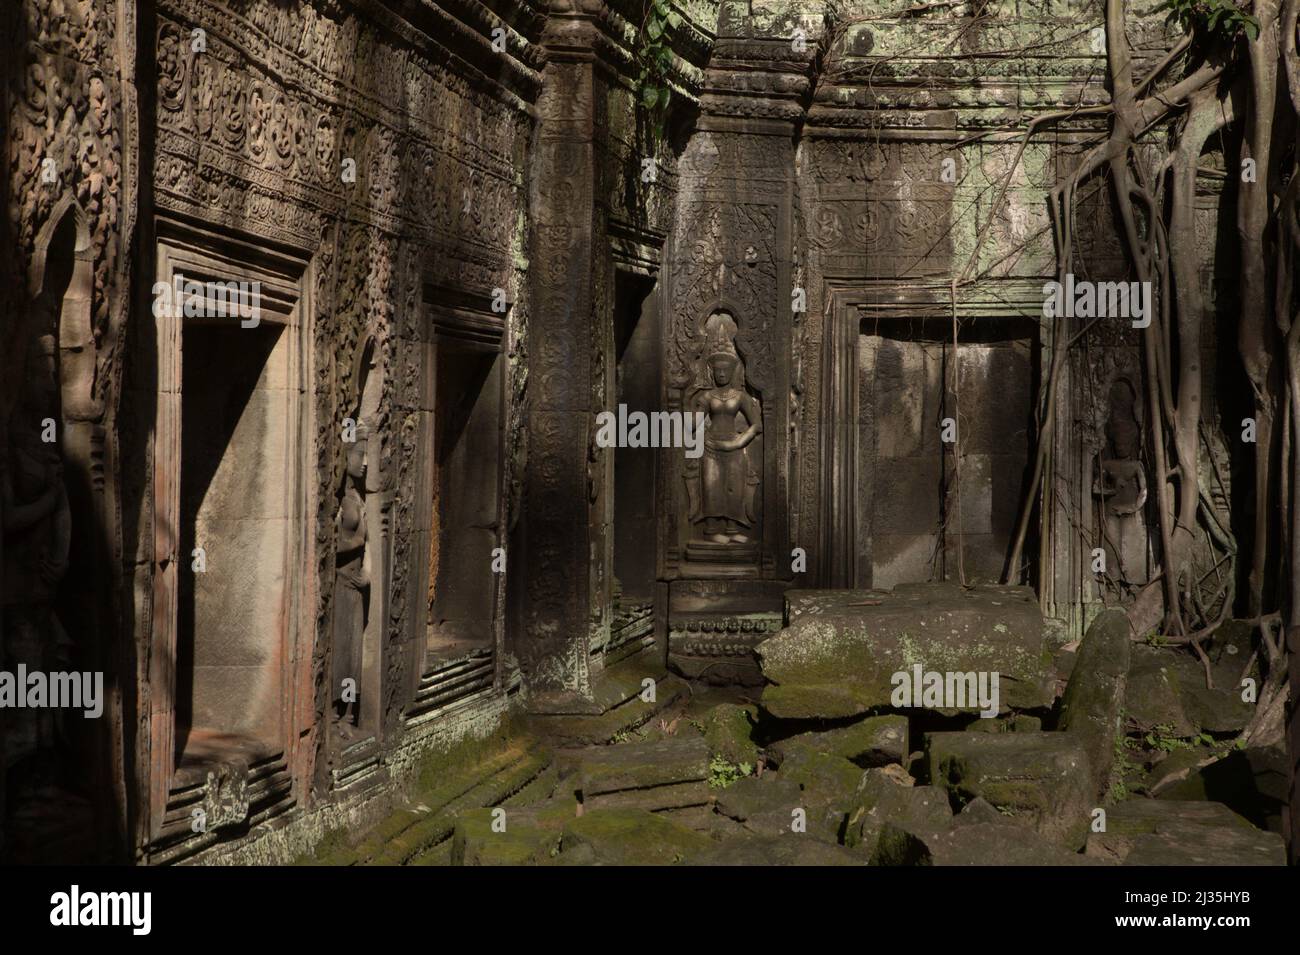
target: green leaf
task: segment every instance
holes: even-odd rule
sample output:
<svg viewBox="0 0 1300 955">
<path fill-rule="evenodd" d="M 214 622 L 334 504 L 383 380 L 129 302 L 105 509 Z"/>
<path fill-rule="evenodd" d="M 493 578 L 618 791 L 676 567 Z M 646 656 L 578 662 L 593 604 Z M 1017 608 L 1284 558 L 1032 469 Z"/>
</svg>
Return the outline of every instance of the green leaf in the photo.
<svg viewBox="0 0 1300 955">
<path fill-rule="evenodd" d="M 666 23 L 671 29 L 676 30 L 683 23 L 681 15 L 675 11 L 671 11 L 666 17 Z"/>
<path fill-rule="evenodd" d="M 659 89 L 653 86 L 645 86 L 642 90 L 642 102 L 647 109 L 653 109 L 658 101 Z"/>
<path fill-rule="evenodd" d="M 646 24 L 646 34 L 653 40 L 658 40 L 663 34 L 663 26 L 660 20 L 652 19 Z"/>
</svg>

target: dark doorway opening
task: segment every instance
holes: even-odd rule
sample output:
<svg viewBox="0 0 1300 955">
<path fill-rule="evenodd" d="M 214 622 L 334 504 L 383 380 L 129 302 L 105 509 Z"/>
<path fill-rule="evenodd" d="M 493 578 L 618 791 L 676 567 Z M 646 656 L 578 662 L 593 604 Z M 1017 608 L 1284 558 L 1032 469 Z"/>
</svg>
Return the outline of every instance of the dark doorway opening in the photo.
<svg viewBox="0 0 1300 955">
<path fill-rule="evenodd" d="M 498 352 L 465 347 L 451 341 L 437 344 L 435 368 L 434 477 L 429 586 L 426 666 L 475 649 L 493 647 L 497 585 L 501 575 L 494 569 L 499 538 L 499 511 L 502 452 L 502 361 Z"/>
<path fill-rule="evenodd" d="M 658 530 L 655 505 L 656 448 L 614 448 L 613 555 L 614 582 L 613 587 L 614 617 L 609 647 L 613 648 L 643 633 L 651 624 L 656 568 Z M 657 288 L 651 278 L 619 271 L 616 276 L 614 317 L 615 371 L 615 406 L 626 405 L 628 413 L 651 413 L 661 409 L 660 358 L 660 322 Z"/>
<path fill-rule="evenodd" d="M 247 757 L 276 750 L 281 744 L 282 657 L 290 604 L 286 575 L 291 536 L 291 498 L 287 480 L 292 406 L 288 381 L 289 338 L 283 327 L 266 321 L 255 327 L 185 321 L 182 333 L 182 413 L 180 477 L 180 556 L 177 629 L 176 746 L 178 766 L 239 755 Z"/>
</svg>

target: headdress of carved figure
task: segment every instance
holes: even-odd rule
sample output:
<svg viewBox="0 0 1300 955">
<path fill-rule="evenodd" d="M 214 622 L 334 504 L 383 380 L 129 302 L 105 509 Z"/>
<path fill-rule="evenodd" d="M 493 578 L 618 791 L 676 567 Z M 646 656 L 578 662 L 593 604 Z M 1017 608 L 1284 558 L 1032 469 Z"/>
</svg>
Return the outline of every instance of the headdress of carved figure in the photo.
<svg viewBox="0 0 1300 955">
<path fill-rule="evenodd" d="M 703 328 L 705 339 L 705 355 L 710 363 L 720 360 L 740 361 L 734 340 L 739 327 L 728 312 L 720 310 L 712 313 L 705 322 Z"/>
</svg>

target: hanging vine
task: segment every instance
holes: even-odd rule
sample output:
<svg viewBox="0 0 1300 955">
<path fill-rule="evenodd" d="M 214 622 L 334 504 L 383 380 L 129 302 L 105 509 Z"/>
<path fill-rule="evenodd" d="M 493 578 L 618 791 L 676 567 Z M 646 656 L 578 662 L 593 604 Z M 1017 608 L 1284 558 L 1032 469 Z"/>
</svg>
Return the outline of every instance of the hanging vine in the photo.
<svg viewBox="0 0 1300 955">
<path fill-rule="evenodd" d="M 670 77 L 673 57 L 670 42 L 672 33 L 681 26 L 682 18 L 667 0 L 650 0 L 639 33 L 635 52 L 639 70 L 637 82 L 637 98 L 646 111 L 652 136 L 655 141 L 663 140 L 669 104 L 672 96 Z"/>
</svg>

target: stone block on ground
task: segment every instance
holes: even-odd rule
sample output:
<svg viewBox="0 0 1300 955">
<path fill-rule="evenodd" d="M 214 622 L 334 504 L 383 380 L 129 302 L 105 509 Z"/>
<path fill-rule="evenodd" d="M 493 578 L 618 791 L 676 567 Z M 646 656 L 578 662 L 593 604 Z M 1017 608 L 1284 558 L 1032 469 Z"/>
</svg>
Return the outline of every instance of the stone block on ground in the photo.
<svg viewBox="0 0 1300 955">
<path fill-rule="evenodd" d="M 681 737 L 652 742 L 621 744 L 558 753 L 564 788 L 575 792 L 589 809 L 603 805 L 615 808 L 667 809 L 707 803 L 709 799 L 707 783 L 709 768 L 708 747 L 702 738 Z"/>
<path fill-rule="evenodd" d="M 1255 830 L 1249 822 L 1221 803 L 1204 801 L 1187 801 L 1134 798 L 1106 808 L 1105 832 L 1089 832 L 1085 851 L 1087 855 L 1118 862 L 1125 860 L 1138 839 L 1143 836 L 1155 834 L 1190 843 L 1200 841 L 1210 830 L 1229 829 Z"/>
<path fill-rule="evenodd" d="M 804 835 L 822 842 L 838 843 L 841 837 L 847 812 L 845 805 L 818 793 L 815 788 L 806 790 L 791 778 L 783 778 L 780 773 L 768 773 L 761 777 L 746 777 L 717 792 L 715 806 L 718 814 L 736 821 L 748 832 L 764 836 Z M 804 831 L 796 832 L 796 810 L 801 816 L 798 826 Z"/>
<path fill-rule="evenodd" d="M 1005 707 L 1034 708 L 1051 702 L 1045 666 L 1042 618 L 1032 589 L 1020 587 L 980 586 L 966 590 L 951 584 L 900 585 L 891 593 L 834 591 L 824 599 L 815 591 L 794 592 L 787 599 L 799 606 L 788 626 L 756 647 L 765 678 L 770 681 L 760 700 L 766 711 L 779 718 L 843 718 L 891 705 L 895 672 L 908 672 L 917 663 L 927 672 L 998 673 L 1000 702 Z M 965 706 L 948 708 L 978 713 L 978 701 L 967 701 Z"/>
<path fill-rule="evenodd" d="M 452 840 L 451 865 L 477 866 L 547 864 L 552 861 L 558 849 L 562 829 L 567 822 L 576 817 L 577 802 L 570 798 L 553 800 L 535 807 L 517 808 L 488 808 L 469 810 L 458 815 Z"/>
<path fill-rule="evenodd" d="M 529 717 L 529 725 L 537 735 L 561 746 L 603 745 L 649 723 L 659 714 L 687 698 L 690 693 L 689 683 L 677 677 L 669 676 L 657 680 L 655 702 L 645 702 L 640 695 L 642 675 L 638 673 L 635 685 L 636 692 L 625 701 L 603 712 L 567 714 L 534 714 Z M 602 703 L 595 701 L 585 701 L 579 709 L 590 706 L 599 712 Z M 619 675 L 624 693 L 628 690 L 623 672 Z M 603 684 L 607 688 L 618 685 L 612 682 Z"/>
<path fill-rule="evenodd" d="M 1183 710 L 1178 688 L 1178 670 L 1174 665 L 1170 650 L 1138 644 L 1132 647 L 1125 706 L 1125 714 L 1128 727 L 1145 733 L 1161 727 L 1167 735 L 1183 738 L 1194 737 L 1198 731 Z"/>
<path fill-rule="evenodd" d="M 658 814 L 639 809 L 598 809 L 586 811 L 582 816 L 568 821 L 563 830 L 560 841 L 560 860 L 573 861 L 574 856 L 589 863 L 616 865 L 667 865 L 678 864 L 717 845 L 709 836 Z"/>
<path fill-rule="evenodd" d="M 886 823 L 870 861 L 876 865 L 993 866 L 1061 866 L 1105 864 L 1099 860 L 1068 851 L 1030 829 L 1012 824 L 979 822 L 936 831 L 910 830 Z"/>
<path fill-rule="evenodd" d="M 1203 747 L 1175 751 L 1154 767 L 1149 777 L 1148 789 L 1151 795 L 1169 800 L 1214 800 L 1223 803 L 1258 827 L 1280 831 L 1282 810 L 1287 798 L 1287 753 L 1283 745 L 1232 750 L 1218 759 L 1213 759 L 1213 753 Z"/>
<path fill-rule="evenodd" d="M 782 812 L 788 820 L 790 810 L 802 804 L 802 789 L 797 782 L 774 773 L 768 773 L 761 777 L 746 777 L 717 792 L 715 799 L 715 808 L 719 813 L 741 822 L 764 813 Z"/>
<path fill-rule="evenodd" d="M 1229 642 L 1219 648 L 1220 665 L 1210 664 L 1215 683 L 1213 688 L 1207 686 L 1205 671 L 1201 662 L 1182 648 L 1133 646 L 1130 681 L 1134 686 L 1127 709 L 1130 723 L 1144 731 L 1163 726 L 1167 736 L 1191 737 L 1202 731 L 1210 733 L 1237 733 L 1247 725 L 1254 713 L 1253 705 L 1242 701 L 1239 682 L 1246 658 L 1239 656 L 1235 643 Z"/>
<path fill-rule="evenodd" d="M 788 836 L 772 836 L 752 835 L 727 841 L 690 859 L 686 864 L 694 866 L 848 866 L 865 864 L 865 860 L 848 849 L 804 836 L 795 834 Z"/>
<path fill-rule="evenodd" d="M 952 825 L 953 816 L 947 791 L 935 786 L 906 786 L 884 777 L 876 777 L 869 780 L 865 788 L 863 804 L 850 814 L 845 829 L 844 844 L 871 856 L 876 852 L 880 836 L 888 824 L 907 831 L 941 831 Z"/>
<path fill-rule="evenodd" d="M 980 796 L 1012 821 L 1027 824 L 1052 840 L 1072 850 L 1082 847 L 1096 801 L 1089 762 L 1080 735 L 1060 732 L 989 734 L 943 732 L 926 735 L 926 766 L 929 782 L 947 789 L 963 803 Z"/>
<path fill-rule="evenodd" d="M 675 784 L 584 795 L 583 804 L 586 809 L 607 808 L 634 808 L 652 811 L 662 811 L 706 807 L 710 800 L 710 789 L 705 781 L 696 781 Z"/>
<path fill-rule="evenodd" d="M 759 757 L 759 748 L 752 738 L 757 707 L 747 707 L 729 703 L 722 703 L 709 710 L 701 719 L 704 731 L 704 738 L 710 754 L 720 755 L 730 763 L 756 765 Z"/>
<path fill-rule="evenodd" d="M 980 797 L 976 797 L 965 804 L 953 819 L 953 826 L 962 826 L 978 824 L 992 824 L 1005 825 L 1007 821 L 1003 814 L 987 801 Z"/>
<path fill-rule="evenodd" d="M 1127 616 L 1120 610 L 1106 610 L 1096 617 L 1088 627 L 1078 650 L 1078 659 L 1062 700 L 1059 729 L 1079 737 L 1087 754 L 1091 771 L 1093 795 L 1101 794 L 1107 787 L 1115 753 L 1115 741 L 1120 732 L 1130 660 L 1131 632 Z"/>
<path fill-rule="evenodd" d="M 981 718 L 974 720 L 964 728 L 968 732 L 983 732 L 992 733 L 1015 732 L 1038 732 L 1042 730 L 1042 721 L 1039 717 L 1017 712 L 1006 717 L 989 719 Z"/>
<path fill-rule="evenodd" d="M 1225 828 L 1206 828 L 1192 840 L 1180 835 L 1157 833 L 1137 836 L 1123 862 L 1127 866 L 1286 866 L 1285 842 L 1280 835 L 1255 829 Z"/>
<path fill-rule="evenodd" d="M 1216 682 L 1213 688 L 1207 686 L 1201 665 L 1189 655 L 1175 655 L 1178 674 L 1177 688 L 1184 713 L 1196 730 L 1211 733 L 1238 733 L 1249 724 L 1255 712 L 1254 704 L 1243 701 L 1241 697 L 1242 688 L 1238 685 L 1237 676 Z"/>
<path fill-rule="evenodd" d="M 867 718 L 849 725 L 822 731 L 804 733 L 770 744 L 765 751 L 779 767 L 788 754 L 799 747 L 844 758 L 863 768 L 904 762 L 908 749 L 908 723 L 906 717 L 897 714 Z"/>
<path fill-rule="evenodd" d="M 779 777 L 797 783 L 806 794 L 842 807 L 847 812 L 858 803 L 866 778 L 866 771 L 843 757 L 819 752 L 813 749 L 801 747 L 790 751 L 779 772 Z"/>
</svg>

